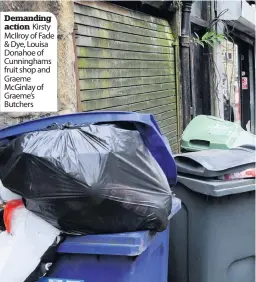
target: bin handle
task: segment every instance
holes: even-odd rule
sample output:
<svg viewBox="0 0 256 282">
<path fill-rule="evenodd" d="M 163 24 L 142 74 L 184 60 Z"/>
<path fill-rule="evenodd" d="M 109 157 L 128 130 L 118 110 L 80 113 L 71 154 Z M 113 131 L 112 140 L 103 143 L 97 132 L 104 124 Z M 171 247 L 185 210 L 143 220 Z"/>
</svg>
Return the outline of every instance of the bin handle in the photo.
<svg viewBox="0 0 256 282">
<path fill-rule="evenodd" d="M 205 140 L 193 139 L 189 141 L 191 145 L 196 146 L 198 146 L 208 148 L 210 147 L 210 141 Z"/>
</svg>

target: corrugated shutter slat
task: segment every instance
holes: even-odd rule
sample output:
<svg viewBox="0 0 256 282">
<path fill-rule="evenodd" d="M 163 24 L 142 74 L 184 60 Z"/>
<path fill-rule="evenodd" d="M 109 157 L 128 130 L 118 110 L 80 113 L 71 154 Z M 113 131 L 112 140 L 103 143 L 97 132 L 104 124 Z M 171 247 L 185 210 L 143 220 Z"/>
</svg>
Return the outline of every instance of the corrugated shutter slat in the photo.
<svg viewBox="0 0 256 282">
<path fill-rule="evenodd" d="M 77 54 L 78 58 L 78 72 L 80 88 L 81 106 L 82 111 L 103 110 L 114 110 L 135 111 L 154 114 L 163 133 L 168 139 L 174 152 L 178 149 L 177 130 L 177 99 L 175 66 L 174 39 L 169 25 L 167 21 L 103 2 L 76 2 L 74 6 Z"/>
</svg>

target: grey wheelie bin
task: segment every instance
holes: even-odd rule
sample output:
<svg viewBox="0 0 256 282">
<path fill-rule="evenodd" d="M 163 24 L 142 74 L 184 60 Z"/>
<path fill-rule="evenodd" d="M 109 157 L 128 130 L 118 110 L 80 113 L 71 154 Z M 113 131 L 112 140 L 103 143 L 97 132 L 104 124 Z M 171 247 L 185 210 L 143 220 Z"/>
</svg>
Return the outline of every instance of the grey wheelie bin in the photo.
<svg viewBox="0 0 256 282">
<path fill-rule="evenodd" d="M 182 208 L 179 213 L 171 223 L 172 236 L 170 238 L 169 282 L 255 282 L 255 179 L 244 179 L 227 181 L 204 179 L 199 177 L 180 175 L 178 178 L 178 184 L 173 188 L 174 192 L 182 201 Z"/>
</svg>

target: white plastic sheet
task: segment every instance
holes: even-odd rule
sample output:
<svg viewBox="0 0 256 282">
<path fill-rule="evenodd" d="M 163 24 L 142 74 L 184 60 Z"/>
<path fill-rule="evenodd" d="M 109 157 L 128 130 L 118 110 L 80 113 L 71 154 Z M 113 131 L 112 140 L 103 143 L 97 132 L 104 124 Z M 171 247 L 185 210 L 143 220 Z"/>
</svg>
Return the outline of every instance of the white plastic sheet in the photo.
<svg viewBox="0 0 256 282">
<path fill-rule="evenodd" d="M 24 282 L 40 263 L 42 257 L 51 245 L 52 246 L 56 239 L 61 232 L 23 207 L 19 207 L 14 210 L 11 223 L 11 234 L 4 232 L 0 233 L 0 281 L 11 282 Z"/>
</svg>

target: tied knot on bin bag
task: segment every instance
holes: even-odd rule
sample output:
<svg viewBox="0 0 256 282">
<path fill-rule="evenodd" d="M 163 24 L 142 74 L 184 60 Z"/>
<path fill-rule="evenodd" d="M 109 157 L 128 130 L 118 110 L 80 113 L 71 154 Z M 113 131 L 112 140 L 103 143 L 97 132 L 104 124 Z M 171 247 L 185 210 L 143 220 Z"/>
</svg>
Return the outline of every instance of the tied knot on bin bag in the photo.
<svg viewBox="0 0 256 282">
<path fill-rule="evenodd" d="M 87 124 L 80 126 L 69 124 L 65 126 L 54 125 L 44 130 L 24 134 L 11 141 L 0 157 L 1 178 L 4 186 L 22 197 L 26 208 L 52 225 L 65 233 L 74 235 L 128 232 L 142 230 L 164 231 L 168 224 L 168 217 L 171 211 L 173 195 L 165 174 L 149 150 L 140 134 L 131 123 L 127 126 L 115 123 L 116 124 Z"/>
</svg>

